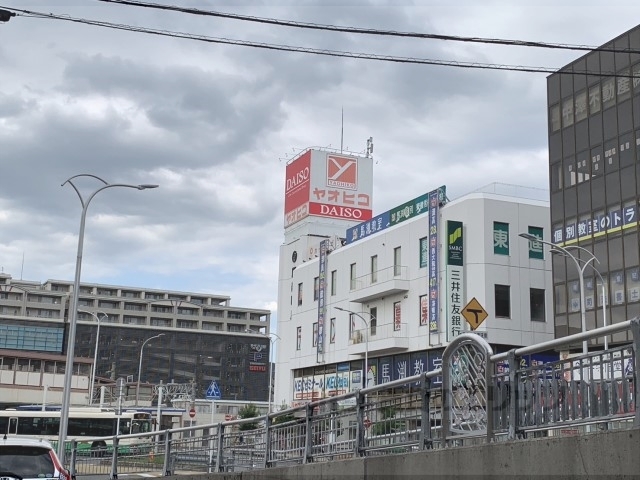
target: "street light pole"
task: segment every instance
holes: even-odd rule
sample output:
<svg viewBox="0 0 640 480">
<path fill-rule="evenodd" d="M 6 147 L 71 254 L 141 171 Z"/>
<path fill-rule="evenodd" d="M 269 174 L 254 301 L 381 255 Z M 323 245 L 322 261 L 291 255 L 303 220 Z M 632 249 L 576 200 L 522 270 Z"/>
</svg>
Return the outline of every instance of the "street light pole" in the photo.
<svg viewBox="0 0 640 480">
<path fill-rule="evenodd" d="M 603 298 L 602 303 L 603 326 L 607 326 L 607 322 L 606 309 L 607 305 L 606 286 L 604 279 L 596 267 L 593 264 L 589 263 L 588 264 L 599 278 L 601 282 L 601 289 Z M 605 335 L 604 340 L 604 351 L 608 350 L 608 336 Z M 563 255 L 565 255 L 563 251 L 553 248 L 549 251 Z M 585 250 L 589 253 L 592 253 L 587 250 L 577 246 L 568 246 L 567 249 L 573 248 Z"/>
<path fill-rule="evenodd" d="M 365 348 L 364 369 L 363 388 L 368 388 L 368 369 L 369 331 L 370 326 L 368 321 L 359 313 L 340 307 L 335 307 L 336 310 L 342 311 L 347 313 L 352 314 L 360 318 L 364 323 L 366 327 L 365 334 Z M 360 312 L 363 313 L 367 313 L 372 317 L 371 313 L 367 312 Z"/>
<path fill-rule="evenodd" d="M 138 405 L 139 399 L 140 381 L 142 362 L 143 356 L 143 352 L 145 344 L 151 340 L 158 338 L 166 334 L 162 333 L 157 335 L 156 335 L 149 338 L 144 341 L 141 347 L 140 354 L 138 373 L 137 379 L 136 394 L 136 408 Z"/>
<path fill-rule="evenodd" d="M 65 462 L 65 442 L 67 436 L 69 413 L 75 342 L 78 303 L 80 283 L 85 223 L 87 210 L 92 199 L 100 192 L 109 188 L 120 187 L 141 190 L 155 188 L 159 185 L 150 185 L 110 184 L 101 178 L 91 174 L 79 174 L 67 179 L 61 186 L 68 184 L 74 189 L 81 203 L 82 208 L 79 233 L 75 273 L 70 312 L 69 327 L 69 333 L 67 343 L 66 365 L 64 379 L 64 386 L 61 406 L 59 436 L 57 449 L 57 453 L 62 462 Z M 81 177 L 90 177 L 98 180 L 103 183 L 101 187 L 92 192 L 86 200 L 72 181 Z"/>
<path fill-rule="evenodd" d="M 561 251 L 565 255 L 573 260 L 577 269 L 579 274 L 580 296 L 581 329 L 582 332 L 586 332 L 586 316 L 585 301 L 584 278 L 584 272 L 586 268 L 592 261 L 599 262 L 593 253 L 581 247 L 575 247 L 587 253 L 592 256 L 581 265 L 577 257 L 572 254 L 569 249 L 552 243 L 528 233 L 520 233 L 519 236 L 528 240 L 533 243 L 538 242 L 550 246 L 553 251 L 553 249 Z M 588 352 L 588 345 L 587 340 L 584 340 L 582 344 L 582 352 L 585 356 Z"/>
<path fill-rule="evenodd" d="M 101 311 L 97 312 L 102 314 L 102 317 L 100 317 L 94 313 L 87 311 L 83 310 L 79 310 L 79 312 L 86 313 L 93 316 L 96 319 L 97 323 L 96 340 L 94 352 L 94 360 L 90 387 L 89 398 L 89 405 L 91 406 L 92 404 L 94 387 L 95 383 L 95 379 L 97 364 L 97 359 L 99 340 L 101 320 L 104 318 L 108 318 L 108 314 Z"/>
</svg>

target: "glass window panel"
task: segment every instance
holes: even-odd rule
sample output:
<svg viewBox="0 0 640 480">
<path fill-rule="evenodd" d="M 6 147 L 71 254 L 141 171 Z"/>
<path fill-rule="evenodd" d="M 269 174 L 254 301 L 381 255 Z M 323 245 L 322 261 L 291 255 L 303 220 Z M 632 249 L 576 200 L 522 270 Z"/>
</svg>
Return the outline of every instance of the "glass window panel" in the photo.
<svg viewBox="0 0 640 480">
<path fill-rule="evenodd" d="M 561 129 L 561 124 L 560 105 L 552 105 L 549 110 L 549 120 L 552 133 Z"/>
<path fill-rule="evenodd" d="M 577 154 L 577 182 L 581 183 L 590 179 L 590 171 L 591 163 L 588 159 L 590 152 L 584 151 Z"/>
<path fill-rule="evenodd" d="M 591 160 L 592 164 L 591 169 L 591 176 L 602 176 L 604 173 L 604 158 L 602 150 L 602 146 L 598 146 L 591 149 Z"/>
<path fill-rule="evenodd" d="M 631 303 L 640 302 L 640 274 L 639 269 L 637 266 L 626 270 L 627 302 Z"/>
<path fill-rule="evenodd" d="M 574 107 L 574 103 L 573 98 L 568 98 L 563 101 L 562 106 L 562 121 L 563 127 L 567 127 L 573 125 L 574 121 L 574 113 L 573 109 Z"/>
<path fill-rule="evenodd" d="M 561 284 L 554 287 L 554 298 L 555 306 L 554 310 L 556 314 L 562 314 L 566 313 L 567 309 L 566 304 L 566 293 L 565 284 Z"/>
<path fill-rule="evenodd" d="M 571 157 L 572 158 L 565 158 L 563 164 L 564 162 L 564 188 L 568 188 L 572 186 L 576 185 L 577 181 L 575 158 Z"/>
<path fill-rule="evenodd" d="M 616 78 L 617 90 L 616 89 L 617 99 L 619 103 L 631 97 L 631 85 L 630 70 L 627 68 L 618 72 L 618 75 L 622 75 Z"/>
<path fill-rule="evenodd" d="M 615 79 L 613 78 L 603 80 L 602 85 L 602 100 L 603 108 L 605 109 L 615 105 L 616 98 L 615 91 Z"/>
<path fill-rule="evenodd" d="M 601 111 L 602 105 L 600 86 L 601 85 L 597 84 L 590 87 L 589 90 L 589 114 L 591 115 Z"/>
<path fill-rule="evenodd" d="M 578 122 L 587 118 L 588 114 L 587 101 L 587 92 L 583 91 L 576 94 L 575 99 L 574 112 L 575 118 L 575 122 Z"/>
</svg>

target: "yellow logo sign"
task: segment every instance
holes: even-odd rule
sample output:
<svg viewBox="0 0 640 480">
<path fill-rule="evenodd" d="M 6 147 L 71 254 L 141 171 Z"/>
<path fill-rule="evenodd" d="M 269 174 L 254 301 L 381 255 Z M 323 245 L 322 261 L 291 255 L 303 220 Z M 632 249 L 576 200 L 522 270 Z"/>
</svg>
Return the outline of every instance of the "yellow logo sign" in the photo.
<svg viewBox="0 0 640 480">
<path fill-rule="evenodd" d="M 483 322 L 487 318 L 488 314 L 478 301 L 474 297 L 463 309 L 461 313 L 464 317 L 471 328 L 471 330 L 476 330 Z"/>
</svg>

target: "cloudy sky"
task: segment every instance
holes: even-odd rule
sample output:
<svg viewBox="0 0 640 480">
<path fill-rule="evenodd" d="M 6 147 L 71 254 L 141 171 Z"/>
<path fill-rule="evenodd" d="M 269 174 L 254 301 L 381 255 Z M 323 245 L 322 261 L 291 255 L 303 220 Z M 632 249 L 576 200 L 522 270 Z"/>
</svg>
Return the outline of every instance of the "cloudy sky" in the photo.
<svg viewBox="0 0 640 480">
<path fill-rule="evenodd" d="M 82 281 L 231 295 L 233 305 L 276 310 L 278 250 L 283 240 L 284 171 L 287 160 L 307 146 L 340 147 L 340 116 L 344 107 L 344 148 L 362 153 L 370 136 L 374 139 L 374 215 L 444 184 L 453 199 L 495 181 L 547 189 L 546 74 L 413 65 L 282 52 L 119 31 L 58 20 L 17 17 L 0 26 L 0 269 L 16 277 L 32 280 L 73 279 L 81 206 L 73 188 L 60 186 L 68 177 L 84 173 L 97 175 L 112 183 L 158 183 L 157 190 L 110 189 L 97 195 L 88 211 Z M 169 3 L 215 11 L 316 23 L 450 35 L 527 40 L 596 46 L 635 26 L 640 16 L 638 1 L 423 1 L 210 1 Z M 381 37 L 307 30 L 83 0 L 0 0 L 0 5 L 149 28 L 264 43 L 430 59 L 550 67 L 559 67 L 582 55 L 578 52 L 430 40 Z M 77 186 L 86 193 L 99 186 L 93 179 L 78 179 Z"/>
</svg>

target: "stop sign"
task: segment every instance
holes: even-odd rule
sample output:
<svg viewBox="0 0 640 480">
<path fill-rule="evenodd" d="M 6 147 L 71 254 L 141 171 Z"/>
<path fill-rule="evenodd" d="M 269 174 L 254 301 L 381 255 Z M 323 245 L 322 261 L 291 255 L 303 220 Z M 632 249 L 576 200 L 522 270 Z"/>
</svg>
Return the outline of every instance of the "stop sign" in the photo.
<svg viewBox="0 0 640 480">
<path fill-rule="evenodd" d="M 194 418 L 196 414 L 196 411 L 194 407 L 191 407 L 189 411 L 189 416 L 192 418 Z"/>
</svg>

